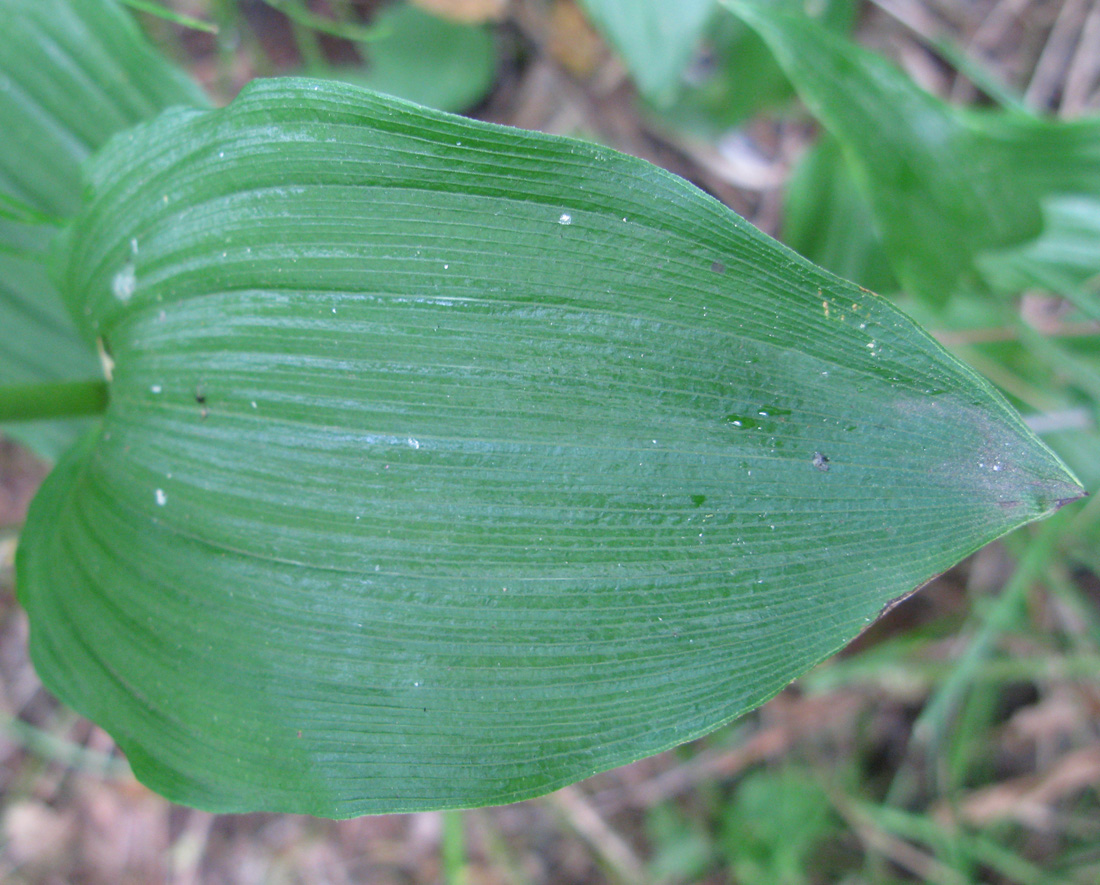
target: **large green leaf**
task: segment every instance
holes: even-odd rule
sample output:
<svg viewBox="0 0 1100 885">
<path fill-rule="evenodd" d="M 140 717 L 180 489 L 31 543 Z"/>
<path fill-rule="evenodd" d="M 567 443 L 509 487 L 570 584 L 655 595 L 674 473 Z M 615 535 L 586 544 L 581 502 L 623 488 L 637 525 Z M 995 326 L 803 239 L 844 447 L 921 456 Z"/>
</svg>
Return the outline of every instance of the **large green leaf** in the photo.
<svg viewBox="0 0 1100 885">
<path fill-rule="evenodd" d="M 1088 194 L 1100 197 L 1100 118 L 1069 122 L 1041 120 L 1021 113 L 977 112 L 954 108 L 925 92 L 884 59 L 828 31 L 808 16 L 791 14 L 775 4 L 750 0 L 722 0 L 723 4 L 763 36 L 809 108 L 841 143 L 857 180 L 868 195 L 898 279 L 911 293 L 942 302 L 963 283 L 979 281 L 975 260 L 983 252 L 1019 245 L 1041 233 L 1041 202 L 1061 195 Z"/>
<path fill-rule="evenodd" d="M 520 800 L 697 736 L 757 705 L 858 633 L 888 603 L 991 539 L 1082 494 L 1076 482 L 993 391 L 889 303 L 806 263 L 679 178 L 599 146 L 463 120 L 348 87 L 313 81 L 257 82 L 224 111 L 170 114 L 113 140 L 95 166 L 88 205 L 70 231 L 66 296 L 116 360 L 104 423 L 56 468 L 34 503 L 17 555 L 19 595 L 30 616 L 32 654 L 41 677 L 61 698 L 110 729 L 145 782 L 178 801 L 225 811 L 264 808 L 338 816 Z"/>
<path fill-rule="evenodd" d="M 49 276 L 46 250 L 54 232 L 48 217 L 73 213 L 80 203 L 82 163 L 114 133 L 148 117 L 170 104 L 205 104 L 199 89 L 154 52 L 129 16 L 114 0 L 5 0 L 0 6 L 0 211 L 0 245 L 0 384 L 96 376 L 101 372 L 93 352 L 79 340 Z M 87 422 L 63 421 L 2 427 L 50 458 L 58 456 Z"/>
<path fill-rule="evenodd" d="M 667 103 L 674 91 L 680 75 L 696 49 L 708 20 L 715 11 L 715 0 L 582 0 L 582 4 L 594 22 L 622 56 L 641 92 L 659 104 Z"/>
</svg>

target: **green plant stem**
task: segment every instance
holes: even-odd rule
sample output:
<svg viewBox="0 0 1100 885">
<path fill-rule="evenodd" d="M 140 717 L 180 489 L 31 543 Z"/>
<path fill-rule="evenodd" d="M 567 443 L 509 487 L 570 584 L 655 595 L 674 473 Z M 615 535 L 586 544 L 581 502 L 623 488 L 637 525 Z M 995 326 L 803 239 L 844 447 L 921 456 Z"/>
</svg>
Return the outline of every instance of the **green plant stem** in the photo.
<svg viewBox="0 0 1100 885">
<path fill-rule="evenodd" d="M 44 760 L 61 764 L 76 770 L 114 778 L 128 777 L 130 771 L 129 766 L 124 760 L 98 751 L 92 750 L 27 723 L 0 711 L 0 733 L 20 746 Z"/>
<path fill-rule="evenodd" d="M 100 380 L 75 381 L 10 385 L 0 386 L 0 422 L 26 421 L 100 414 L 105 411 L 108 403 L 108 386 L 106 381 Z"/>
<path fill-rule="evenodd" d="M 466 849 L 464 812 L 460 810 L 448 810 L 443 813 L 443 832 L 442 855 L 445 885 L 466 885 Z"/>
<path fill-rule="evenodd" d="M 389 33 L 388 29 L 376 28 L 351 22 L 336 21 L 314 13 L 300 0 L 263 0 L 266 4 L 281 12 L 294 22 L 309 29 L 354 42 L 369 42 L 386 37 Z"/>
</svg>

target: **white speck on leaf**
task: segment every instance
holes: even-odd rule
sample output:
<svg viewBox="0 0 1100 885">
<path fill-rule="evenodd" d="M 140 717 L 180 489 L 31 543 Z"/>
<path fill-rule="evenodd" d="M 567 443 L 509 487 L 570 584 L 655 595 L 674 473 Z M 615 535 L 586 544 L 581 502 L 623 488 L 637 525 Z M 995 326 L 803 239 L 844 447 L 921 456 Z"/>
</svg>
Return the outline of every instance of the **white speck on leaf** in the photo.
<svg viewBox="0 0 1100 885">
<path fill-rule="evenodd" d="M 114 276 L 111 284 L 113 296 L 124 304 L 130 300 L 136 289 L 136 269 L 133 263 L 127 263 Z"/>
<path fill-rule="evenodd" d="M 564 225 L 570 225 L 572 222 L 572 218 L 570 214 L 566 213 L 562 213 L 558 219 L 558 223 Z"/>
<path fill-rule="evenodd" d="M 161 506 L 165 505 L 167 501 L 167 497 L 166 493 L 159 488 L 155 490 L 155 498 L 157 505 Z"/>
</svg>

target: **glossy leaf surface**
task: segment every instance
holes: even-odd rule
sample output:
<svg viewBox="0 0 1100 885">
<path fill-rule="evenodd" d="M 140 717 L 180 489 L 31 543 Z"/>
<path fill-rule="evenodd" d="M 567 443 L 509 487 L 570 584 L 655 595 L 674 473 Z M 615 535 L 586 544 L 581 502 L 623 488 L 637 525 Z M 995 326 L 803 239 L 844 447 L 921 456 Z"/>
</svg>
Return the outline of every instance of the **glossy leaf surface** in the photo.
<svg viewBox="0 0 1100 885">
<path fill-rule="evenodd" d="M 95 166 L 89 204 L 69 233 L 66 295 L 116 360 L 110 405 L 101 427 L 57 467 L 35 502 L 18 554 L 19 594 L 30 615 L 33 660 L 52 691 L 111 731 L 144 781 L 173 799 L 221 811 L 263 808 L 334 816 L 507 802 L 534 795 L 698 736 L 760 703 L 857 634 L 887 604 L 989 540 L 1080 495 L 1080 487 L 995 393 L 887 302 L 810 266 L 686 183 L 648 164 L 590 144 L 465 121 L 355 89 L 312 81 L 257 82 L 224 111 L 171 114 L 114 140 Z"/>
</svg>

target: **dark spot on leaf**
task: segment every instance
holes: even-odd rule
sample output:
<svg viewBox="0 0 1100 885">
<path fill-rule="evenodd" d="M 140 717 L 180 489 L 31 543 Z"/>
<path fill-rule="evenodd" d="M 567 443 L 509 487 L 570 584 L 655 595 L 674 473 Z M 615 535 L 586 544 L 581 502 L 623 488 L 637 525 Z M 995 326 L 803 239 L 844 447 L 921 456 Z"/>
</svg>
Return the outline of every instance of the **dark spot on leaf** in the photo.
<svg viewBox="0 0 1100 885">
<path fill-rule="evenodd" d="M 820 452 L 815 452 L 812 459 L 813 466 L 818 470 L 822 472 L 827 472 L 829 469 L 829 458 Z"/>
<path fill-rule="evenodd" d="M 695 507 L 700 507 L 704 504 L 706 500 L 706 496 L 701 494 L 694 494 L 690 496 L 692 502 Z"/>
<path fill-rule="evenodd" d="M 726 269 L 724 264 L 719 261 L 714 261 L 710 266 L 711 271 L 717 274 L 724 274 Z"/>
<path fill-rule="evenodd" d="M 1055 500 L 1054 505 L 1055 509 L 1059 509 L 1066 505 L 1090 496 L 1089 492 L 1082 490 L 1080 494 L 1073 497 L 1061 498 Z"/>
</svg>

